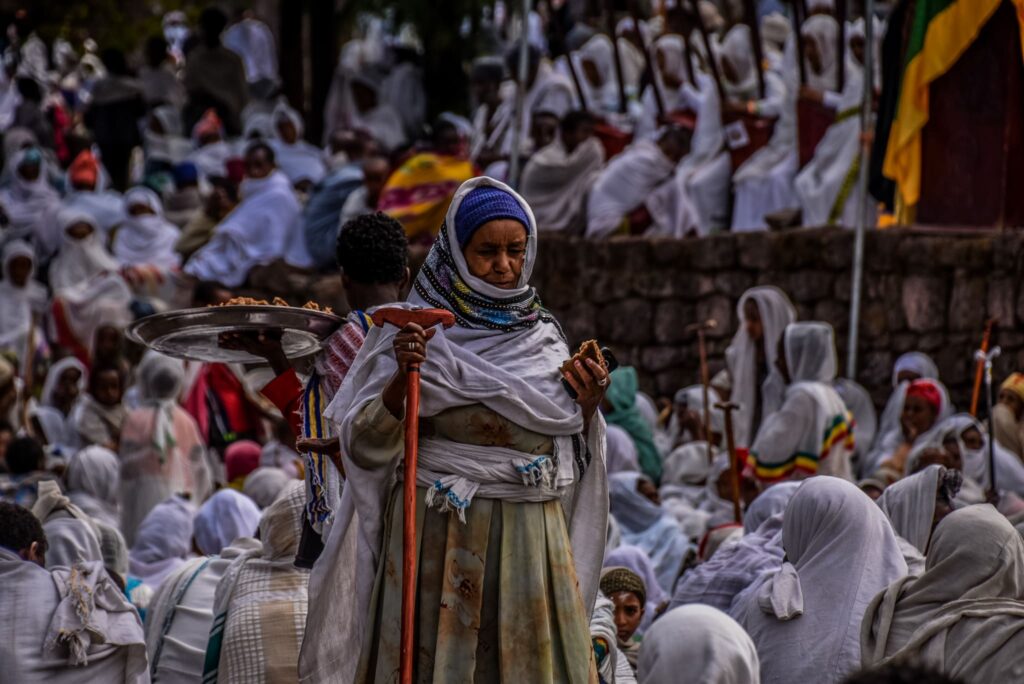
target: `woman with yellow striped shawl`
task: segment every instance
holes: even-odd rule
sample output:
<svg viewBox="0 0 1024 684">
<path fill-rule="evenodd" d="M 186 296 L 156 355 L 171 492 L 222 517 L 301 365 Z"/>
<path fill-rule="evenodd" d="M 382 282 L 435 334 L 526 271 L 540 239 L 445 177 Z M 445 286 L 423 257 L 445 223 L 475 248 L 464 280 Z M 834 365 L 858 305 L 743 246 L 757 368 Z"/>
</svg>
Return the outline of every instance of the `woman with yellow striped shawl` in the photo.
<svg viewBox="0 0 1024 684">
<path fill-rule="evenodd" d="M 748 459 L 748 468 L 762 485 L 821 474 L 852 480 L 851 457 L 854 451 L 853 419 L 842 400 L 830 384 L 836 374 L 836 356 L 832 326 L 822 322 L 790 323 L 782 337 L 776 363 L 787 384 L 784 403 L 780 410 L 766 418 L 755 439 Z"/>
</svg>

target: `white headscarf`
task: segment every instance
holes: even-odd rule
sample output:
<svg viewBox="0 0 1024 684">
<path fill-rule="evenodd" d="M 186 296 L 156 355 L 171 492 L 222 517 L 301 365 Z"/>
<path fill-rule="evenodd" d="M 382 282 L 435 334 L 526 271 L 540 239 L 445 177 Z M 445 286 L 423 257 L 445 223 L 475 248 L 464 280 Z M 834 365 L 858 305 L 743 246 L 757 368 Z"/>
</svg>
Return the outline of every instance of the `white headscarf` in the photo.
<svg viewBox="0 0 1024 684">
<path fill-rule="evenodd" d="M 27 343 L 28 334 L 33 322 L 33 313 L 42 310 L 46 302 L 46 292 L 42 285 L 33 278 L 36 259 L 34 251 L 26 241 L 14 240 L 5 245 L 2 252 L 2 268 L 3 278 L 0 282 L 0 351 L 10 350 L 16 353 L 19 360 L 24 363 L 25 355 L 34 352 L 23 348 Z M 27 258 L 32 260 L 34 268 L 30 271 L 27 283 L 22 287 L 15 286 L 10 279 L 10 265 L 16 258 Z"/>
<path fill-rule="evenodd" d="M 101 273 L 118 271 L 121 265 L 104 247 L 102 234 L 95 219 L 87 213 L 69 209 L 60 211 L 57 224 L 61 227 L 62 245 L 58 254 L 49 267 L 50 283 L 55 293 L 80 284 Z M 85 238 L 78 240 L 72 238 L 66 233 L 67 229 L 77 223 L 86 223 L 93 227 L 93 232 Z"/>
<path fill-rule="evenodd" d="M 586 96 L 585 106 L 594 111 L 617 111 L 619 102 L 618 82 L 611 39 L 607 35 L 599 33 L 593 36 L 576 51 L 573 56 L 577 78 Z M 585 61 L 593 64 L 599 76 L 601 83 L 594 87 L 586 77 L 582 66 Z"/>
<path fill-rule="evenodd" d="M 948 437 L 956 437 L 960 448 L 964 474 L 987 490 L 991 487 L 989 460 L 989 437 L 982 423 L 968 413 L 960 413 L 941 421 L 936 420 L 936 427 L 928 434 L 934 434 L 934 441 L 938 447 Z M 1024 497 L 1024 464 L 1012 453 L 997 443 L 994 446 L 994 461 L 996 472 L 996 486 L 1001 491 L 1011 492 Z M 971 428 L 977 429 L 983 439 L 982 447 L 975 450 L 967 449 L 962 440 L 963 433 Z"/>
<path fill-rule="evenodd" d="M 638 492 L 637 488 L 641 475 L 635 472 L 620 472 L 609 476 L 609 493 L 611 513 L 619 523 L 623 542 L 640 548 L 650 559 L 654 565 L 659 584 L 665 592 L 670 591 L 680 571 L 683 559 L 690 545 L 679 524 L 666 510 L 653 503 Z"/>
<path fill-rule="evenodd" d="M 869 476 L 875 472 L 885 459 L 890 457 L 905 439 L 900 419 L 902 415 L 907 389 L 910 383 L 902 383 L 897 391 L 900 399 L 894 412 L 895 421 L 886 433 L 881 433 L 875 447 L 864 462 L 862 469 L 862 475 Z M 928 381 L 933 384 L 938 391 L 941 399 L 939 408 L 932 428 L 917 437 L 912 446 L 932 445 L 936 444 L 941 425 L 953 412 L 953 407 L 950 401 L 948 391 L 944 385 L 936 379 L 929 378 Z M 907 465 L 912 466 L 911 459 L 907 458 Z M 883 417 L 883 429 L 885 426 L 885 417 Z M 888 406 L 885 413 L 889 413 Z"/>
<path fill-rule="evenodd" d="M 796 310 L 784 292 L 773 286 L 763 286 L 750 289 L 742 295 L 737 305 L 737 317 L 740 325 L 726 354 L 732 383 L 732 400 L 741 406 L 735 415 L 736 443 L 741 446 L 749 446 L 755 436 L 752 423 L 754 416 L 753 407 L 759 393 L 762 398 L 761 415 L 762 421 L 782 403 L 783 384 L 775 367 L 778 341 L 787 326 L 796 320 Z M 757 305 L 763 329 L 763 340 L 758 344 L 763 344 L 768 376 L 762 387 L 757 387 L 756 344 L 749 336 L 744 325 L 743 309 L 747 300 L 753 300 Z"/>
<path fill-rule="evenodd" d="M 745 534 L 750 534 L 758 530 L 763 523 L 775 515 L 784 513 L 786 507 L 800 485 L 800 482 L 782 482 L 769 487 L 759 494 L 745 511 L 743 525 Z"/>
<path fill-rule="evenodd" d="M 621 471 L 639 471 L 637 449 L 635 443 L 627 432 L 621 427 L 614 425 L 607 425 L 607 469 L 609 474 Z"/>
<path fill-rule="evenodd" d="M 0 201 L 10 223 L 10 238 L 30 238 L 41 216 L 60 203 L 59 194 L 49 185 L 47 165 L 38 147 L 27 147 L 18 150 L 8 158 L 5 175 L 9 180 L 9 185 L 0 192 Z M 40 155 L 40 172 L 36 180 L 30 181 L 19 175 L 18 168 L 31 151 Z"/>
<path fill-rule="evenodd" d="M 55 407 L 53 395 L 62 376 L 67 370 L 74 369 L 79 371 L 80 377 L 77 383 L 79 392 L 84 392 L 87 386 L 88 376 L 88 371 L 84 364 L 75 357 L 69 356 L 59 360 L 51 366 L 46 375 L 40 398 L 41 405 L 45 407 Z"/>
<path fill-rule="evenodd" d="M 739 80 L 736 84 L 723 77 L 722 84 L 730 97 L 742 99 L 756 98 L 758 85 L 757 74 L 757 65 L 754 58 L 750 28 L 746 25 L 741 23 L 732 27 L 725 36 L 721 44 L 718 54 L 719 62 L 727 58 L 735 70 Z"/>
<path fill-rule="evenodd" d="M 847 378 L 836 378 L 831 384 L 853 416 L 855 421 L 854 430 L 856 446 L 856 452 L 862 459 L 868 454 L 874 441 L 878 427 L 877 416 L 874 404 L 870 395 L 864 387 L 856 382 Z"/>
<path fill-rule="evenodd" d="M 838 34 L 838 23 L 834 17 L 827 15 L 815 15 L 808 18 L 801 27 L 801 33 L 805 41 L 813 41 L 817 47 L 821 58 L 822 74 L 815 74 L 806 56 L 806 70 L 808 85 L 817 89 L 835 91 L 838 84 L 837 78 L 838 70 L 841 66 L 837 58 Z"/>
<path fill-rule="evenodd" d="M 239 537 L 250 537 L 256 534 L 261 514 L 259 507 L 248 497 L 232 489 L 221 489 L 203 504 L 195 518 L 194 529 L 196 544 L 200 551 L 208 555 L 215 555 Z"/>
<path fill-rule="evenodd" d="M 709 606 L 694 604 L 675 608 L 664 615 L 648 630 L 641 647 L 638 665 L 638 679 L 645 684 L 674 684 L 683 681 L 705 684 L 760 684 L 758 653 L 753 642 L 739 624 L 723 612 Z"/>
<path fill-rule="evenodd" d="M 130 572 L 156 591 L 166 577 L 183 563 L 191 548 L 195 509 L 193 505 L 181 497 L 173 496 L 155 507 L 146 515 L 135 534 L 135 541 L 129 552 Z"/>
<path fill-rule="evenodd" d="M 766 575 L 737 598 L 737 614 L 758 648 L 762 676 L 766 682 L 812 681 L 826 683 L 838 682 L 860 666 L 860 623 L 866 607 L 876 594 L 908 571 L 890 524 L 878 507 L 854 485 L 841 479 L 823 476 L 806 479 L 791 499 L 784 514 L 783 543 L 787 558 L 780 570 Z"/>
<path fill-rule="evenodd" d="M 271 143 L 275 153 L 275 160 L 277 165 L 293 184 L 307 179 L 315 184 L 320 182 L 326 174 L 326 165 L 322 151 L 302 139 L 304 124 L 300 114 L 284 102 L 279 102 L 272 113 L 273 131 L 273 139 Z M 289 120 L 294 126 L 297 133 L 297 140 L 289 145 L 280 136 L 277 125 L 280 120 Z"/>
<path fill-rule="evenodd" d="M 90 446 L 76 453 L 69 461 L 64 475 L 68 493 L 68 498 L 88 515 L 101 522 L 116 528 L 119 524 L 119 502 L 120 462 L 114 453 L 102 446 Z"/>
<path fill-rule="evenodd" d="M 939 465 L 930 465 L 925 469 L 900 480 L 886 488 L 876 502 L 890 520 L 896 533 L 909 542 L 923 554 L 927 554 L 929 542 L 931 538 L 937 492 L 947 469 Z"/>
<path fill-rule="evenodd" d="M 836 374 L 836 353 L 832 325 L 820 322 L 803 322 L 789 324 L 784 331 L 784 350 L 791 383 L 810 382 L 827 383 L 833 380 Z"/>
<path fill-rule="evenodd" d="M 250 473 L 246 478 L 243 487 L 243 494 L 251 499 L 260 509 L 266 509 L 273 503 L 289 483 L 296 479 L 280 468 L 272 467 L 259 467 Z"/>
<path fill-rule="evenodd" d="M 1020 674 L 1020 652 L 1007 637 L 1019 634 L 1024 618 L 1024 541 L 1011 524 L 990 505 L 981 504 L 954 511 L 936 527 L 923 576 L 899 580 L 876 597 L 866 611 L 862 628 L 863 664 L 867 666 L 899 659 L 913 659 L 942 669 L 945 675 L 973 682 L 1013 681 Z"/>
<path fill-rule="evenodd" d="M 124 194 L 124 218 L 114 240 L 113 249 L 114 256 L 123 264 L 131 266 L 153 265 L 174 269 L 180 265 L 180 257 L 173 248 L 180 236 L 180 231 L 164 218 L 162 205 L 157 194 L 148 188 L 137 185 Z M 133 205 L 143 205 L 148 207 L 155 213 L 134 216 L 129 213 Z"/>
<path fill-rule="evenodd" d="M 939 379 L 939 371 L 933 360 L 926 354 L 919 352 L 909 352 L 900 356 L 895 362 L 892 373 L 892 385 L 894 390 L 887 401 L 880 419 L 873 447 L 878 445 L 883 437 L 900 425 L 900 419 L 906 389 L 909 383 L 905 381 L 900 383 L 897 378 L 902 371 L 909 371 L 924 379 Z"/>
</svg>

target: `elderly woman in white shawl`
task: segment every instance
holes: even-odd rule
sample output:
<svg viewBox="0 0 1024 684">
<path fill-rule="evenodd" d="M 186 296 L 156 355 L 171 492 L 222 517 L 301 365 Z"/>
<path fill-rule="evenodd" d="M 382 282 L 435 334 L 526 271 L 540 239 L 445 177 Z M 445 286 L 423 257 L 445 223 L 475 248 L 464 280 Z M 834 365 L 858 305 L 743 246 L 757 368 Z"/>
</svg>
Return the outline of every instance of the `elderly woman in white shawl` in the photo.
<svg viewBox="0 0 1024 684">
<path fill-rule="evenodd" d="M 2 276 L 0 283 L 0 353 L 12 353 L 23 366 L 29 355 L 34 356 L 36 349 L 29 350 L 30 332 L 46 309 L 47 299 L 45 288 L 33 278 L 36 260 L 35 251 L 26 241 L 12 240 L 3 247 L 0 265 Z M 43 339 L 41 331 L 36 330 L 36 343 Z"/>
<path fill-rule="evenodd" d="M 596 674 L 588 629 L 589 611 L 596 595 L 606 533 L 607 493 L 604 468 L 604 422 L 597 410 L 608 376 L 599 365 L 577 363 L 571 375 L 558 370 L 570 353 L 558 325 L 528 283 L 536 259 L 537 229 L 526 201 L 502 184 L 483 176 L 460 186 L 408 303 L 449 309 L 457 318 L 451 329 L 374 327 L 326 416 L 338 425 L 347 480 L 340 511 L 312 580 L 308 630 L 337 635 L 337 639 L 307 640 L 299 667 L 302 679 L 351 681 L 358 666 L 360 681 L 386 681 L 398 669 L 402 539 L 402 488 L 395 485 L 402 448 L 406 365 L 421 361 L 422 386 L 417 509 L 419 548 L 417 677 L 464 681 L 590 681 Z M 529 658 L 498 658 L 512 640 Z M 362 645 L 359 659 L 337 644 Z M 563 378 L 575 388 L 575 402 L 562 385 Z M 537 631 L 538 620 L 551 628 Z M 380 538 L 379 549 L 366 543 Z M 376 568 L 377 587 L 370 602 Z"/>
<path fill-rule="evenodd" d="M 104 236 L 99 230 L 96 220 L 90 215 L 79 210 L 67 209 L 58 213 L 58 223 L 60 227 L 62 243 L 57 255 L 49 266 L 49 283 L 55 293 L 81 285 L 95 276 L 104 273 L 117 273 L 120 268 L 119 262 L 108 252 L 104 243 Z"/>
<path fill-rule="evenodd" d="M 229 287 L 237 287 L 243 284 L 254 266 L 266 264 L 284 255 L 290 235 L 301 214 L 301 207 L 286 175 L 276 168 L 274 151 L 263 142 L 249 145 L 245 158 L 247 176 L 240 186 L 241 203 L 217 226 L 209 243 L 198 250 L 184 266 L 185 272 L 201 280 L 217 281 Z"/>
<path fill-rule="evenodd" d="M 748 463 L 756 479 L 763 484 L 824 474 L 852 480 L 851 458 L 854 450 L 852 416 L 830 383 L 836 376 L 836 355 L 832 326 L 822 322 L 790 323 L 780 341 L 777 365 L 787 384 L 783 407 L 768 417 L 762 425 L 751 447 Z"/>
<path fill-rule="evenodd" d="M 323 151 L 302 139 L 304 128 L 304 123 L 299 113 L 284 102 L 280 102 L 274 109 L 272 116 L 274 138 L 270 143 L 274 151 L 278 166 L 293 185 L 302 185 L 308 189 L 320 182 L 327 172 Z"/>
<path fill-rule="evenodd" d="M 40 405 L 35 408 L 32 416 L 42 433 L 43 438 L 51 456 L 67 458 L 79 448 L 81 440 L 71 418 L 86 388 L 87 382 L 87 370 L 84 364 L 74 357 L 66 357 L 53 364 L 47 373 L 40 398 Z"/>
<path fill-rule="evenodd" d="M 760 667 L 757 650 L 752 640 L 737 622 L 719 610 L 709 606 L 690 605 L 672 609 L 654 624 L 644 639 L 638 662 L 638 680 L 644 684 L 676 684 L 692 682 L 703 684 L 760 684 Z"/>
<path fill-rule="evenodd" d="M 782 541 L 786 559 L 779 570 L 766 574 L 737 598 L 733 614 L 755 642 L 761 662 L 761 680 L 770 684 L 787 684 L 791 682 L 839 683 L 861 664 L 860 627 L 865 609 L 877 593 L 908 573 L 891 526 L 880 509 L 857 486 L 838 478 L 823 476 L 804 481 L 787 505 L 783 518 Z"/>
<path fill-rule="evenodd" d="M 961 493 L 961 499 L 974 503 L 982 502 L 984 493 L 992 491 L 992 480 L 989 456 L 989 436 L 979 420 L 966 412 L 949 417 L 937 426 L 932 443 L 936 445 L 940 444 L 955 457 L 959 457 L 965 479 L 966 491 Z M 995 468 L 995 486 L 998 490 L 998 509 L 1008 516 L 1024 510 L 1024 467 L 1014 454 L 996 442 L 992 455 Z M 912 466 L 908 459 L 908 469 Z"/>
<path fill-rule="evenodd" d="M 765 216 L 773 212 L 798 206 L 799 200 L 794 187 L 794 177 L 798 170 L 796 103 L 798 87 L 795 78 L 798 72 L 795 60 L 795 51 L 789 51 L 785 60 L 784 72 L 788 77 L 785 100 L 771 140 L 767 146 L 757 152 L 740 167 L 734 176 L 736 191 L 733 219 L 733 230 L 756 230 L 766 228 Z M 817 14 L 806 20 L 800 29 L 807 47 L 804 56 L 807 78 L 803 92 L 830 93 L 822 97 L 828 105 L 843 103 L 838 94 L 829 92 L 836 87 L 839 69 L 843 67 L 837 58 L 838 22 L 828 14 Z M 854 90 L 849 91 L 849 102 L 853 102 Z"/>
<path fill-rule="evenodd" d="M 910 660 L 935 667 L 948 676 L 973 684 L 1019 681 L 1021 673 L 1021 650 L 1024 644 L 1024 541 L 1011 524 L 991 506 L 982 504 L 951 512 L 935 529 L 923 576 L 902 578 L 876 596 L 865 612 L 861 633 L 862 661 L 867 666 Z"/>
<path fill-rule="evenodd" d="M 578 107 L 600 115 L 619 112 L 619 92 L 613 45 L 610 38 L 602 33 L 597 33 L 588 40 L 577 50 L 571 53 L 572 65 L 577 81 L 582 91 L 583 101 L 578 101 L 580 93 L 576 93 Z M 565 62 L 565 56 L 555 62 L 555 69 L 567 78 L 571 78 L 569 67 Z"/>
<path fill-rule="evenodd" d="M 127 191 L 124 196 L 124 219 L 116 232 L 112 247 L 114 257 L 122 264 L 129 266 L 139 266 L 150 265 L 171 269 L 180 266 L 180 257 L 175 250 L 175 245 L 180 236 L 180 231 L 164 217 L 162 204 L 158 195 L 150 189 L 142 186 L 137 186 Z"/>
<path fill-rule="evenodd" d="M 214 620 L 207 649 L 203 680 L 232 684 L 245 684 L 250 682 L 295 681 L 295 669 L 304 635 L 308 600 L 309 570 L 294 567 L 294 560 L 301 533 L 305 496 L 303 484 L 296 480 L 263 514 L 259 524 L 260 545 L 244 551 L 231 562 L 217 588 L 214 603 Z"/>
<path fill-rule="evenodd" d="M 887 401 L 882 413 L 878 420 L 879 424 L 872 447 L 876 447 L 884 436 L 899 425 L 901 416 L 905 391 L 910 382 L 917 379 L 939 379 L 939 371 L 933 360 L 926 354 L 917 351 L 905 353 L 899 356 L 894 364 L 892 372 L 892 386 L 894 390 Z"/>
<path fill-rule="evenodd" d="M 776 366 L 778 344 L 786 327 L 796 320 L 796 309 L 782 290 L 773 286 L 759 286 L 744 292 L 737 305 L 737 317 L 742 323 L 726 352 L 726 359 L 732 383 L 731 400 L 740 406 L 734 422 L 736 444 L 749 447 L 763 420 L 781 407 L 785 385 Z"/>
<path fill-rule="evenodd" d="M 951 415 L 953 409 L 945 386 L 936 379 L 918 379 L 910 382 L 906 387 L 901 389 L 902 399 L 898 422 L 882 435 L 862 466 L 862 474 L 882 479 L 887 482 L 892 482 L 902 477 L 907 470 L 908 459 L 915 448 L 936 444 L 941 423 Z"/>
</svg>

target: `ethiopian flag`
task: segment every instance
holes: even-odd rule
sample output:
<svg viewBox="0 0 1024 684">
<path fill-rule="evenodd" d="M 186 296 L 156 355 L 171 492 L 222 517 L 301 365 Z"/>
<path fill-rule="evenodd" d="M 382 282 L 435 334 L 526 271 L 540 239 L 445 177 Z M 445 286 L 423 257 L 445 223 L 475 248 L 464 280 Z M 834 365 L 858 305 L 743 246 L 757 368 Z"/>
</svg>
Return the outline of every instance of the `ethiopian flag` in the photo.
<svg viewBox="0 0 1024 684">
<path fill-rule="evenodd" d="M 919 200 L 921 180 L 921 132 L 929 117 L 929 85 L 953 66 L 960 56 L 970 45 L 1003 0 L 917 0 L 910 23 L 898 104 L 889 139 L 883 166 L 883 174 L 896 182 L 899 194 L 898 201 L 905 208 L 915 206 Z M 1014 0 L 1019 17 L 1023 17 L 1024 0 Z"/>
</svg>

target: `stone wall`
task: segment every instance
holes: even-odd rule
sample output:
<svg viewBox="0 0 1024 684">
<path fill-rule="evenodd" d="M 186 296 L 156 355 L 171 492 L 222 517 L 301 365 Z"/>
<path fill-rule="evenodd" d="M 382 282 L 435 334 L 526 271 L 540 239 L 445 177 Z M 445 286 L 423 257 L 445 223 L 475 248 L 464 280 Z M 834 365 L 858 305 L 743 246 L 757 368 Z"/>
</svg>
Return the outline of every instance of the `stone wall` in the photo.
<svg viewBox="0 0 1024 684">
<path fill-rule="evenodd" d="M 854 233 L 839 229 L 810 229 L 779 233 L 730 234 L 685 241 L 632 238 L 598 242 L 555 236 L 543 236 L 533 280 L 546 306 L 556 313 L 572 344 L 593 336 L 614 349 L 622 363 L 637 366 L 646 392 L 670 396 L 676 389 L 700 380 L 696 337 L 685 332 L 686 325 L 713 317 L 719 325 L 708 337 L 712 374 L 724 365 L 723 353 L 737 327 L 736 302 L 745 289 L 758 284 L 774 284 L 786 291 L 797 306 L 800 319 L 828 321 L 836 328 L 840 367 L 845 367 Z M 976 350 L 987 318 L 994 316 L 1000 320 L 996 341 L 1004 351 L 996 366 L 996 382 L 1013 369 L 1024 367 L 1024 336 L 1017 323 L 1024 320 L 1024 291 L 1020 288 L 1024 232 L 892 230 L 867 233 L 858 377 L 881 405 L 889 394 L 892 363 L 901 352 L 921 350 L 933 356 L 957 404 L 966 407 L 970 395 Z"/>
</svg>

